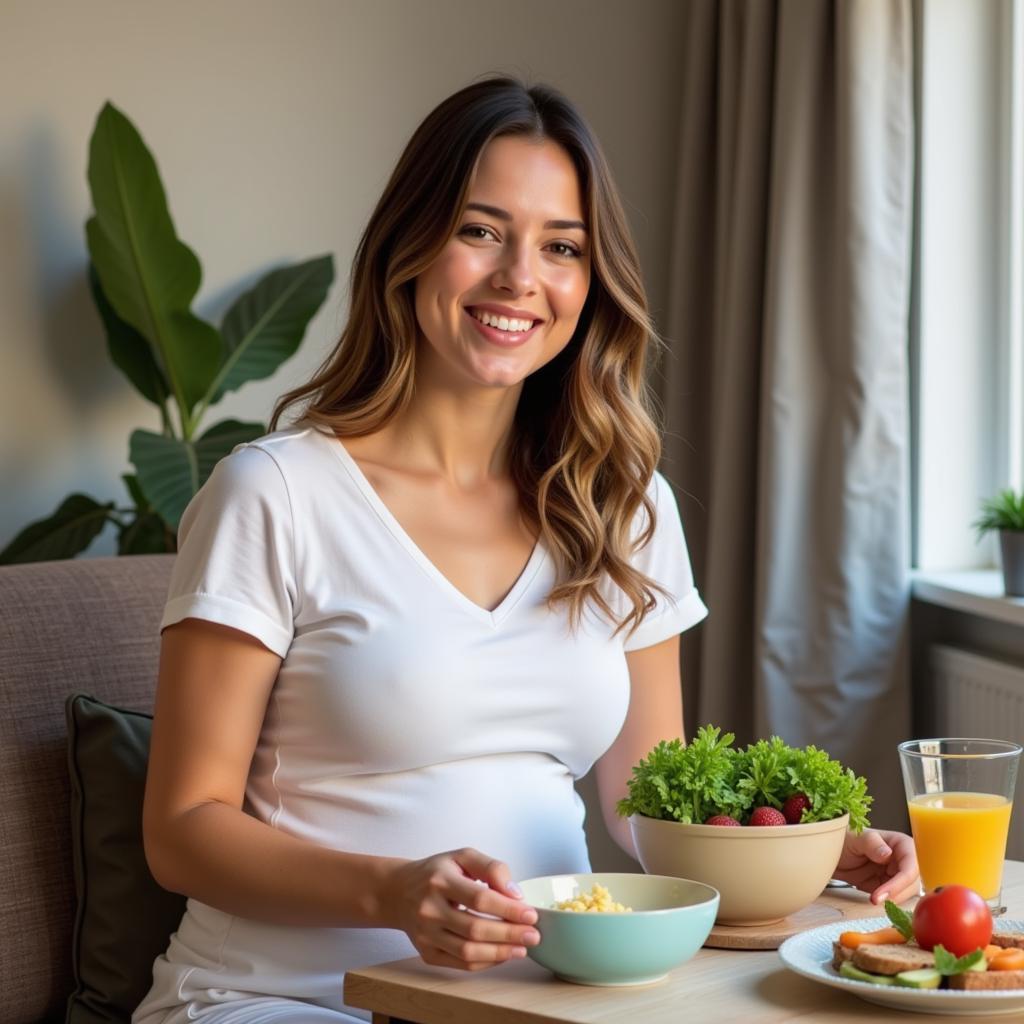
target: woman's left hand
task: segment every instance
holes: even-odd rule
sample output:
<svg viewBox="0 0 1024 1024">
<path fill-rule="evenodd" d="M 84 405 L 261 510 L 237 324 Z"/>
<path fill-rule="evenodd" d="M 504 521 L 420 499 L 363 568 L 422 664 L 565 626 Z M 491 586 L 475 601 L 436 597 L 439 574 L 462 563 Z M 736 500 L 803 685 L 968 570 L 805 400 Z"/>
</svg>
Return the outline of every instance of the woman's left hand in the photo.
<svg viewBox="0 0 1024 1024">
<path fill-rule="evenodd" d="M 912 837 L 900 832 L 868 829 L 857 835 L 847 832 L 844 847 L 834 877 L 850 883 L 860 890 L 870 893 L 872 902 L 879 905 L 887 899 L 900 903 L 919 894 L 920 884 L 916 853 Z"/>
</svg>

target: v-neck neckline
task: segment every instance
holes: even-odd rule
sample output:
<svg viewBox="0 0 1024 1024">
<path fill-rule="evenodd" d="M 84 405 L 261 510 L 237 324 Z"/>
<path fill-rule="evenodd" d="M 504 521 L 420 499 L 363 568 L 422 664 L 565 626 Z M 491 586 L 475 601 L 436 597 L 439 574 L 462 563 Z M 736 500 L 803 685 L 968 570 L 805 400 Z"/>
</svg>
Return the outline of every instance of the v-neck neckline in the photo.
<svg viewBox="0 0 1024 1024">
<path fill-rule="evenodd" d="M 445 575 L 412 538 L 374 488 L 358 463 L 338 437 L 324 434 L 324 438 L 330 444 L 364 498 L 391 534 L 419 566 L 438 586 L 475 617 L 492 626 L 497 626 L 507 618 L 528 588 L 537 574 L 544 559 L 545 552 L 540 537 L 535 543 L 527 562 L 507 593 L 494 609 L 488 609 L 472 600 Z"/>
</svg>

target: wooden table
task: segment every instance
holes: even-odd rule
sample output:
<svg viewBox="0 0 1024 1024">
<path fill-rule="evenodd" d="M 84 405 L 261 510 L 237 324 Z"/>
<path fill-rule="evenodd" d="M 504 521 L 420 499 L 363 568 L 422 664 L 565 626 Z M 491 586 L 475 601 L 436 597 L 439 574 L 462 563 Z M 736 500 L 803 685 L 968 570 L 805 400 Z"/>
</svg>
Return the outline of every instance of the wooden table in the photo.
<svg viewBox="0 0 1024 1024">
<path fill-rule="evenodd" d="M 955 1018 L 889 1010 L 789 972 L 774 951 L 762 952 L 703 949 L 692 960 L 671 972 L 667 980 L 647 986 L 615 988 L 588 987 L 562 982 L 528 958 L 476 973 L 430 966 L 414 958 L 347 972 L 344 999 L 351 1005 L 373 1011 L 373 1024 L 390 1024 L 393 1017 L 426 1024 L 677 1024 L 681 1021 L 706 1022 L 731 1021 L 737 1024 L 773 1024 L 802 1020 L 825 1024 L 889 1020 L 905 1024 L 948 1023 Z M 1010 917 L 1024 918 L 1024 862 L 1007 861 L 1002 897 Z M 877 911 L 862 894 L 840 889 L 864 904 L 864 917 Z"/>
</svg>

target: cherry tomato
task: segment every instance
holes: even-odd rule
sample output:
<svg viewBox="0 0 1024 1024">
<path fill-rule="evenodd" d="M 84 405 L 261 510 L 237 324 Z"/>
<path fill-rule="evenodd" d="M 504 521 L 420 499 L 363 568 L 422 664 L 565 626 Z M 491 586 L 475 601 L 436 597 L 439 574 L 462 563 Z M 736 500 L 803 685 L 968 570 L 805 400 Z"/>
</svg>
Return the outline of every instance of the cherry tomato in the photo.
<svg viewBox="0 0 1024 1024">
<path fill-rule="evenodd" d="M 991 912 L 984 899 L 972 889 L 959 885 L 948 885 L 937 888 L 920 899 L 913 913 L 913 929 L 916 940 L 923 949 L 930 950 L 939 944 L 958 957 L 984 947 L 990 942 L 993 928 Z"/>
</svg>

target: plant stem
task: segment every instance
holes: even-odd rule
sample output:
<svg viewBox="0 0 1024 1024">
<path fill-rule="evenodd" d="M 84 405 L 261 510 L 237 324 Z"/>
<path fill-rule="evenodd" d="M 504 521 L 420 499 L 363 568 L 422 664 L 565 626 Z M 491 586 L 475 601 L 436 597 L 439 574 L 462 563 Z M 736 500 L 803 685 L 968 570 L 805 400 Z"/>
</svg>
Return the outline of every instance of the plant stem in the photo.
<svg viewBox="0 0 1024 1024">
<path fill-rule="evenodd" d="M 198 426 L 199 422 L 204 414 L 208 405 L 209 393 L 202 398 L 196 407 L 192 419 L 192 424 L 193 432 Z"/>
<path fill-rule="evenodd" d="M 173 428 L 166 405 L 166 401 L 160 404 L 160 409 L 162 425 L 162 429 L 164 436 L 173 437 Z"/>
</svg>

